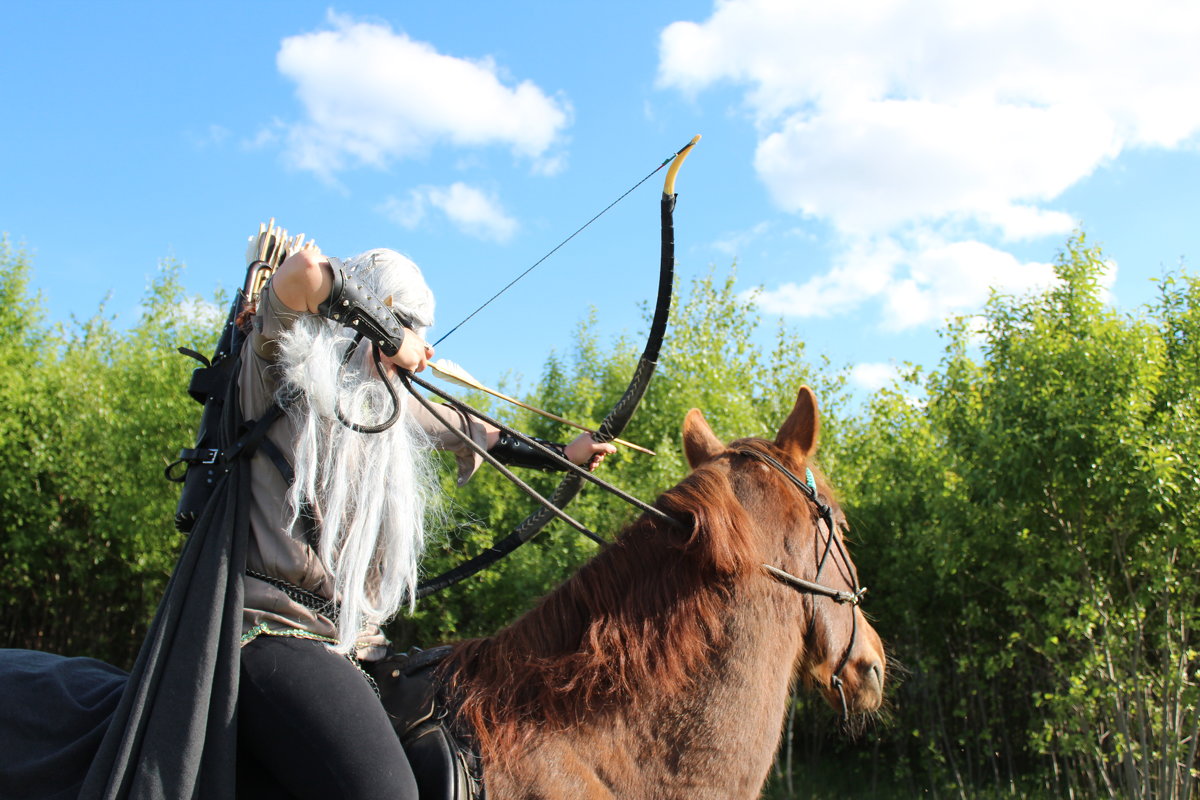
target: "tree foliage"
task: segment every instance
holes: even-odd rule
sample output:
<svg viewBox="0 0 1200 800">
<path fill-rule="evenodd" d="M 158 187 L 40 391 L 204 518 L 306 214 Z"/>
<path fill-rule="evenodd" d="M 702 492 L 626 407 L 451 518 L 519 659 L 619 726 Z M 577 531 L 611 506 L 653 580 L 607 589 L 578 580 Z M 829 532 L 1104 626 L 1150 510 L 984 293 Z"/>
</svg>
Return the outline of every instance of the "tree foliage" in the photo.
<svg viewBox="0 0 1200 800">
<path fill-rule="evenodd" d="M 733 273 L 696 280 L 679 295 L 658 372 L 624 437 L 659 452 L 654 458 L 625 450 L 607 460 L 602 476 L 649 500 L 685 474 L 678 429 L 686 410 L 699 406 L 722 438 L 774 434 L 803 382 L 815 386 L 823 408 L 822 460 L 847 510 L 855 559 L 870 590 L 866 607 L 892 653 L 889 710 L 856 741 L 837 736 L 830 709 L 796 696 L 772 792 L 779 796 L 1035 796 L 1188 797 L 1196 783 L 1200 665 L 1195 635 L 1200 605 L 1200 472 L 1194 454 L 1200 450 L 1200 281 L 1184 273 L 1162 279 L 1157 301 L 1136 313 L 1119 314 L 1103 302 L 1103 254 L 1077 235 L 1057 259 L 1057 284 L 1039 295 L 993 297 L 980 316 L 947 326 L 943 358 L 931 372 L 911 367 L 903 379 L 852 407 L 840 372 L 809 364 L 801 337 L 784 327 L 766 337 L 753 302 L 736 293 Z M 166 263 L 149 288 L 138 324 L 122 329 L 103 314 L 65 326 L 48 324 L 41 300 L 29 291 L 29 260 L 3 240 L 0 247 L 0 605 L 6 646 L 34 647 L 129 664 L 181 544 L 171 524 L 177 488 L 160 478 L 163 466 L 193 437 L 199 409 L 185 391 L 193 363 L 175 353 L 179 345 L 206 352 L 216 339 L 216 321 L 180 289 L 177 265 Z M 595 552 L 594 544 L 558 522 L 493 569 L 421 603 L 416 614 L 393 623 L 391 633 L 401 647 L 489 633 L 516 616 Z M 551 353 L 526 401 L 593 426 L 624 390 L 640 353 L 638 336 L 601 343 L 589 318 L 562 351 Z M 452 519 L 431 547 L 425 571 L 433 575 L 480 551 L 531 511 L 533 504 L 488 470 L 457 490 L 448 464 L 445 475 Z M 615 499 L 587 487 L 569 511 L 609 539 L 636 513 Z M 490 406 L 491 411 L 532 434 L 565 441 L 575 433 L 526 412 Z M 533 474 L 529 482 L 548 492 L 560 476 Z"/>
<path fill-rule="evenodd" d="M 1179 797 L 1195 780 L 1198 685 L 1194 635 L 1200 588 L 1195 566 L 1200 537 L 1195 524 L 1197 417 L 1194 412 L 1197 281 L 1183 276 L 1165 281 L 1160 302 L 1143 314 L 1124 316 L 1104 306 L 1100 284 L 1103 256 L 1078 236 L 1059 257 L 1055 287 L 1031 298 L 994 296 L 975 325 L 961 320 L 946 331 L 947 349 L 940 369 L 922 383 L 880 393 L 847 440 L 841 473 L 861 539 L 860 564 L 876 585 L 874 611 L 908 674 L 893 701 L 902 721 L 889 736 L 900 775 L 921 785 L 990 787 L 993 792 L 1126 797 Z"/>
<path fill-rule="evenodd" d="M 177 264 L 165 263 L 148 290 L 139 322 L 128 330 L 120 330 L 102 314 L 67 327 L 48 325 L 40 298 L 29 293 L 29 260 L 5 241 L 0 244 L 0 504 L 0 579 L 5 645 L 91 655 L 123 665 L 130 663 L 171 569 L 180 540 L 172 525 L 176 488 L 159 477 L 174 453 L 191 443 L 199 407 L 183 392 L 194 364 L 174 351 L 179 344 L 201 350 L 212 348 L 212 318 L 190 319 L 184 311 L 206 308 L 181 290 Z"/>
</svg>

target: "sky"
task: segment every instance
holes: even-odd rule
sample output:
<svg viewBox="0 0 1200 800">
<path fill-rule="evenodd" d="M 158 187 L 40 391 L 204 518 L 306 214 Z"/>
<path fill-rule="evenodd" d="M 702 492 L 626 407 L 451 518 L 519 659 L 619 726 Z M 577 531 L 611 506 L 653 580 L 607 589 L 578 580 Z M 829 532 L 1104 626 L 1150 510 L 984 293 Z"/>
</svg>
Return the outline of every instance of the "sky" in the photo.
<svg viewBox="0 0 1200 800">
<path fill-rule="evenodd" d="M 1163 0 L 1009 0 L 999 4 L 941 0 L 562 2 L 72 2 L 45 0 L 0 6 L 0 230 L 33 259 L 34 283 L 54 320 L 87 319 L 100 310 L 129 322 L 164 258 L 182 262 L 186 287 L 205 298 L 241 283 L 246 239 L 269 217 L 341 257 L 379 246 L 400 250 L 421 266 L 438 299 L 435 340 L 698 133 L 703 137 L 677 179 L 676 250 L 680 283 L 737 266 L 737 284 L 770 320 L 781 318 L 807 341 L 809 359 L 823 354 L 868 392 L 906 361 L 936 366 L 945 318 L 978 311 L 991 288 L 1018 293 L 1048 285 L 1053 260 L 1078 228 L 1111 260 L 1107 291 L 1114 306 L 1131 312 L 1154 297 L 1154 278 L 1196 262 L 1200 249 L 1200 3 Z M 576 327 L 593 312 L 602 340 L 627 333 L 640 342 L 657 281 L 659 176 L 634 192 L 438 347 L 485 382 L 529 387 L 551 351 L 568 352 Z"/>
</svg>

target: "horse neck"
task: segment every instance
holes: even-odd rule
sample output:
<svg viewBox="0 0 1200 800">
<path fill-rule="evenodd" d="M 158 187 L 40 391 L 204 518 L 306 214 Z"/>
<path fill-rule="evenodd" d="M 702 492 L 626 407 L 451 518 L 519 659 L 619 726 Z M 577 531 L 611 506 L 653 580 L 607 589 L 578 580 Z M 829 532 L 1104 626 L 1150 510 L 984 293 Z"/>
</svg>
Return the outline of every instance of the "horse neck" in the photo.
<svg viewBox="0 0 1200 800">
<path fill-rule="evenodd" d="M 603 775 L 614 796 L 644 796 L 645 786 L 656 786 L 655 797 L 721 798 L 758 797 L 778 741 L 792 668 L 801 649 L 802 603 L 755 571 L 716 585 L 668 581 L 674 567 L 669 561 L 646 567 L 647 554 L 605 553 L 518 622 L 491 639 L 467 643 L 459 652 L 458 667 L 461 684 L 494 704 L 475 721 L 502 719 L 506 706 L 527 704 L 515 726 L 521 747 L 502 758 L 514 786 L 535 782 L 539 761 L 555 764 L 560 774 L 566 762 Z M 596 623 L 599 616 L 619 617 L 642 615 L 626 627 L 626 639 Z M 542 674 L 514 689 L 500 671 L 510 675 L 527 667 Z M 558 715 L 552 707 L 569 684 L 576 707 Z M 626 582 L 608 586 L 601 581 L 623 573 Z M 537 682 L 558 679 L 563 685 L 549 691 Z M 676 552 L 658 555 L 659 562 L 679 556 Z"/>
<path fill-rule="evenodd" d="M 802 650 L 802 604 L 757 575 L 740 585 L 730 599 L 723 640 L 697 672 L 692 690 L 678 697 L 664 699 L 656 713 L 647 714 L 633 724 L 647 739 L 699 744 L 692 747 L 676 745 L 676 752 L 665 753 L 662 761 L 642 765 L 646 785 L 669 786 L 680 798 L 758 798 L 778 746 L 794 666 Z"/>
</svg>

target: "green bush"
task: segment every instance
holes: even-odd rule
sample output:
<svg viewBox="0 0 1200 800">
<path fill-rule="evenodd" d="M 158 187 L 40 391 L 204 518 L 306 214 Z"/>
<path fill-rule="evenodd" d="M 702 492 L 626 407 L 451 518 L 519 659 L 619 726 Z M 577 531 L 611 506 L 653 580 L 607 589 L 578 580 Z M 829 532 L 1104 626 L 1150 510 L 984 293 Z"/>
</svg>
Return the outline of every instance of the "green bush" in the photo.
<svg viewBox="0 0 1200 800">
<path fill-rule="evenodd" d="M 212 307 L 185 295 L 178 280 L 179 265 L 165 264 L 147 293 L 140 322 L 124 331 L 102 315 L 68 327 L 48 325 L 40 298 L 28 293 L 29 261 L 5 241 L 0 244 L 0 514 L 0 574 L 3 645 L 98 657 L 124 667 L 131 663 L 168 576 L 181 541 L 172 524 L 177 488 L 161 478 L 163 468 L 180 448 L 192 444 L 199 407 L 184 391 L 195 363 L 176 353 L 176 345 L 208 350 L 215 343 Z"/>
<path fill-rule="evenodd" d="M 1200 606 L 1200 473 L 1194 453 L 1200 452 L 1200 281 L 1184 273 L 1163 279 L 1157 301 L 1135 314 L 1118 314 L 1102 302 L 1103 255 L 1078 235 L 1058 258 L 1056 286 L 1028 297 L 994 296 L 979 317 L 949 325 L 943 359 L 933 371 L 911 368 L 902 380 L 851 409 L 841 373 L 809 365 L 801 338 L 781 327 L 769 348 L 759 347 L 761 321 L 752 302 L 735 293 L 733 274 L 694 281 L 678 298 L 656 376 L 624 437 L 659 452 L 655 458 L 624 450 L 608 460 L 601 475 L 646 500 L 678 481 L 687 470 L 679 448 L 679 424 L 689 407 L 702 408 L 719 436 L 773 435 L 803 381 L 815 386 L 823 411 L 822 460 L 848 511 L 853 554 L 870 592 L 866 605 L 893 658 L 888 709 L 857 741 L 840 736 L 824 703 L 798 694 L 790 712 L 770 796 L 1185 797 L 1195 787 L 1200 697 L 1195 633 Z M 182 541 L 171 524 L 178 488 L 159 477 L 174 453 L 192 441 L 200 409 L 185 393 L 193 364 L 174 348 L 212 349 L 222 311 L 181 291 L 178 265 L 166 263 L 149 289 L 138 324 L 123 329 L 103 315 L 65 326 L 48 324 L 41 299 L 30 293 L 27 257 L 0 239 L 0 602 L 5 644 L 130 663 Z M 493 569 L 426 601 L 390 630 L 400 646 L 487 634 L 515 617 L 593 553 L 595 545 L 559 522 Z M 600 343 L 590 319 L 580 326 L 567 353 L 550 353 L 540 380 L 524 400 L 593 426 L 624 390 L 640 350 L 640 339 Z M 434 575 L 487 546 L 532 510 L 532 503 L 487 470 L 458 490 L 446 479 L 454 521 L 432 547 L 425 572 Z M 608 538 L 636 513 L 619 501 L 587 487 L 569 511 Z M 565 441 L 575 433 L 519 410 L 490 407 L 520 429 Z M 534 474 L 529 482 L 548 491 L 559 476 Z"/>
<path fill-rule="evenodd" d="M 1184 275 L 1164 282 L 1161 300 L 1142 314 L 1120 315 L 1102 303 L 1103 256 L 1078 236 L 1057 261 L 1058 285 L 1034 297 L 993 297 L 979 321 L 961 321 L 947 329 L 947 352 L 937 373 L 877 396 L 846 442 L 841 474 L 861 540 L 860 564 L 875 586 L 872 609 L 907 674 L 894 699 L 897 724 L 888 734 L 889 758 L 904 779 L 959 792 L 963 786 L 998 794 L 1175 797 L 1192 785 L 1196 758 L 1198 685 L 1194 632 L 1200 603 L 1195 459 L 1200 419 L 1195 413 L 1197 281 Z"/>
</svg>

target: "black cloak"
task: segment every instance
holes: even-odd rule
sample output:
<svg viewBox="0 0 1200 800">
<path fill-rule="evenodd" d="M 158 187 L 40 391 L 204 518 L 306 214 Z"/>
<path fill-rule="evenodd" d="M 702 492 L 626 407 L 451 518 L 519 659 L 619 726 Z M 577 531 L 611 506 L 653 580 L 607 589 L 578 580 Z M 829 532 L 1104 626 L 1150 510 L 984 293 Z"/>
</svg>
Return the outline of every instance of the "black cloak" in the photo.
<svg viewBox="0 0 1200 800">
<path fill-rule="evenodd" d="M 104 662 L 18 650 L 0 651 L 0 798 L 18 800 L 82 798 L 86 800 L 179 800 L 183 798 L 226 800 L 236 795 L 236 704 L 239 675 L 244 573 L 249 517 L 250 458 L 235 458 L 192 528 L 129 676 Z M 242 432 L 236 380 L 231 380 L 223 397 L 218 439 L 223 450 Z"/>
</svg>

